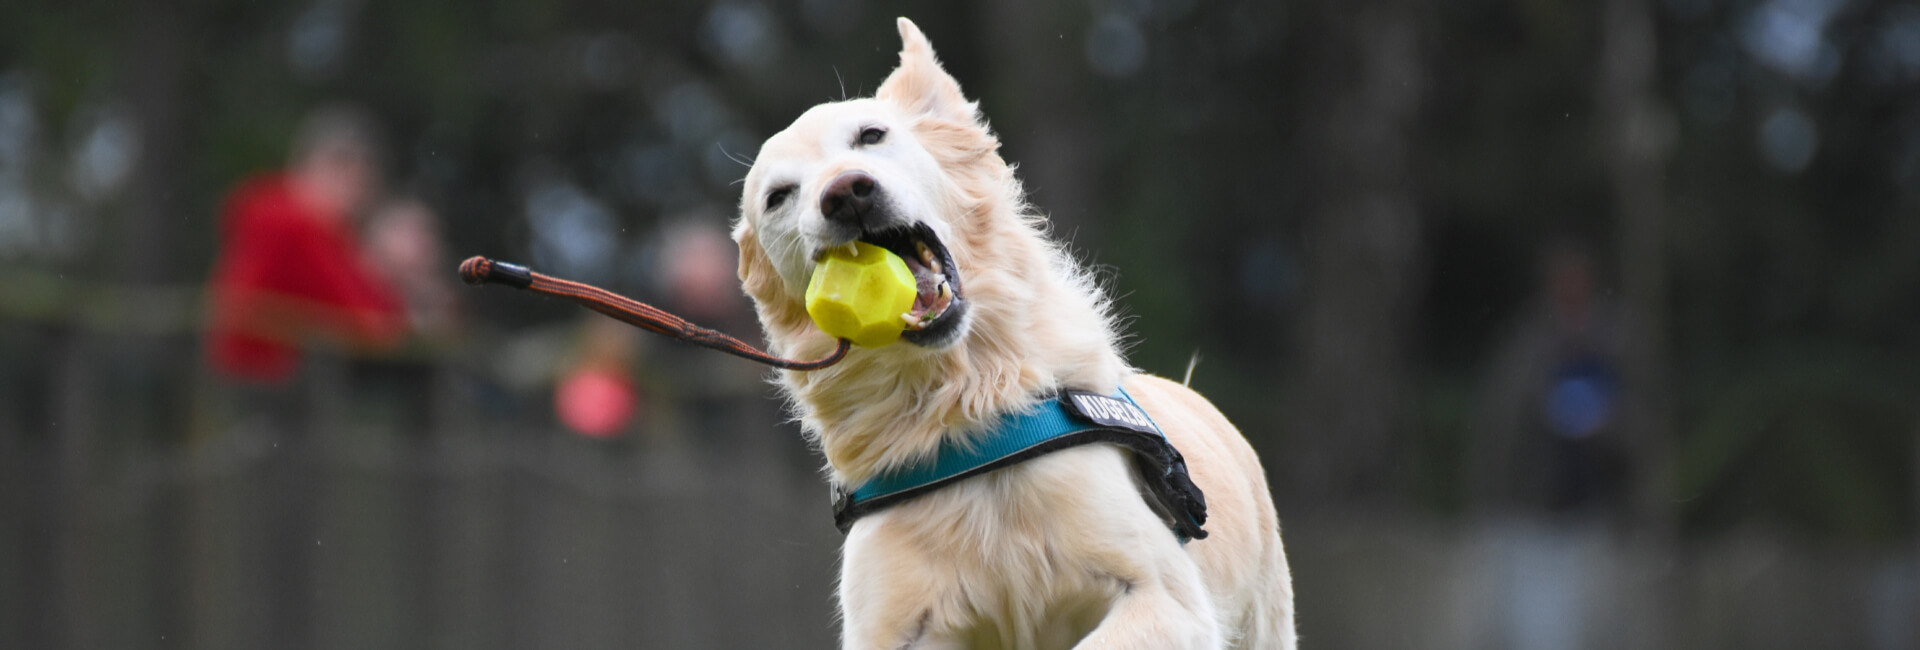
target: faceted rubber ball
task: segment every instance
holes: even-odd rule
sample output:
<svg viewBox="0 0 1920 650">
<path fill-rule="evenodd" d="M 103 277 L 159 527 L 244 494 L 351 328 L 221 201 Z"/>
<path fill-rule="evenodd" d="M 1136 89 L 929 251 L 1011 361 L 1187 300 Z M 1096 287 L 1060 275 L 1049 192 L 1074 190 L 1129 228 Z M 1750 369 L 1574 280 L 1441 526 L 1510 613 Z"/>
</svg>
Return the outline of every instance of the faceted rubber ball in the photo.
<svg viewBox="0 0 1920 650">
<path fill-rule="evenodd" d="M 894 343 L 906 327 L 901 315 L 911 310 L 917 295 L 916 280 L 900 256 L 877 246 L 861 242 L 855 244 L 856 252 L 849 254 L 844 248 L 831 251 L 817 264 L 805 296 L 808 313 L 819 328 L 831 335 L 849 340 L 863 347 L 874 348 Z"/>
</svg>

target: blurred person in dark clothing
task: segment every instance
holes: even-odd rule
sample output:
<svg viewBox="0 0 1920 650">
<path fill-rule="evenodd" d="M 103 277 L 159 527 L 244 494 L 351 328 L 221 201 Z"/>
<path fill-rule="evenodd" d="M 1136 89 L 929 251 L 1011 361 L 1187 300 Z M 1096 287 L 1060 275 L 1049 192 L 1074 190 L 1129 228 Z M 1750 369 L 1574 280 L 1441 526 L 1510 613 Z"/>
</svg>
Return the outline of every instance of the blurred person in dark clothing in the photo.
<svg viewBox="0 0 1920 650">
<path fill-rule="evenodd" d="M 1567 239 L 1549 244 L 1540 256 L 1538 297 L 1528 309 L 1496 361 L 1486 389 L 1475 445 L 1474 478 L 1477 500 L 1483 505 L 1572 514 L 1614 515 L 1627 505 L 1626 465 L 1627 451 L 1620 427 L 1621 399 L 1619 318 L 1614 304 L 1599 293 L 1592 255 L 1583 244 Z"/>
<path fill-rule="evenodd" d="M 305 120 L 295 138 L 288 169 L 245 180 L 228 198 L 220 224 L 220 251 L 210 279 L 211 308 L 207 350 L 212 367 L 226 377 L 261 384 L 283 384 L 295 373 L 299 359 L 299 346 L 319 338 L 359 347 L 385 348 L 396 343 L 406 329 L 404 305 L 394 289 L 365 264 L 353 227 L 353 218 L 374 193 L 379 180 L 376 150 L 369 120 L 352 108 L 335 107 L 318 110 Z"/>
</svg>

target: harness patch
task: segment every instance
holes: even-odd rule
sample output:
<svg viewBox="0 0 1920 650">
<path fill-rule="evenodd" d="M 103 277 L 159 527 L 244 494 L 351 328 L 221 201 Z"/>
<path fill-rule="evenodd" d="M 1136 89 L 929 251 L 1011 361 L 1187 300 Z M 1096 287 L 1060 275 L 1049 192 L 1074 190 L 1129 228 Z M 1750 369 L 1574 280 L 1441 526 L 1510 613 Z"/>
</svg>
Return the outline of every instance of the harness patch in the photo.
<svg viewBox="0 0 1920 650">
<path fill-rule="evenodd" d="M 1065 398 L 1064 403 L 1070 413 L 1100 425 L 1156 435 L 1162 435 L 1144 412 L 1132 402 L 1083 391 L 1069 390 L 1064 392 Z"/>
</svg>

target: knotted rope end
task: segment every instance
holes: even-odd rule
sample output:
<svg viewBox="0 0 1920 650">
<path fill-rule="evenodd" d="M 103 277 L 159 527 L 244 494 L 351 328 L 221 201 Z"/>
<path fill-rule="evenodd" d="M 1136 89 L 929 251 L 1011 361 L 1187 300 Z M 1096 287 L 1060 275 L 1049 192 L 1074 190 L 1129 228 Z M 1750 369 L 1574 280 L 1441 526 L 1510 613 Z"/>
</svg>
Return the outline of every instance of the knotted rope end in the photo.
<svg viewBox="0 0 1920 650">
<path fill-rule="evenodd" d="M 482 256 L 473 256 L 460 263 L 458 271 L 460 278 L 465 284 L 477 286 L 486 283 L 486 276 L 492 266 L 492 261 Z"/>
</svg>

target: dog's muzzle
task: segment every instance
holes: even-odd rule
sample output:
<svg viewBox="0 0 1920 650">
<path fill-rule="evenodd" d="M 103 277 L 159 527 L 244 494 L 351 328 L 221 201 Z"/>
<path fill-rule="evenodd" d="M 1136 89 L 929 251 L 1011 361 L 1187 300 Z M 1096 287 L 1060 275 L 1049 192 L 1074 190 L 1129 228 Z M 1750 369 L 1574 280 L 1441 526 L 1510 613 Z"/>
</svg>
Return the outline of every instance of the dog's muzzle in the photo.
<svg viewBox="0 0 1920 650">
<path fill-rule="evenodd" d="M 843 239 L 834 246 L 850 246 L 856 240 L 884 248 L 903 259 L 915 278 L 917 295 L 912 307 L 900 316 L 906 327 L 901 339 L 925 347 L 942 347 L 952 342 L 961 332 L 968 306 L 964 296 L 961 278 L 950 251 L 928 225 L 900 215 L 876 179 L 864 171 L 852 170 L 837 175 L 822 193 L 819 207 L 824 218 Z"/>
</svg>

